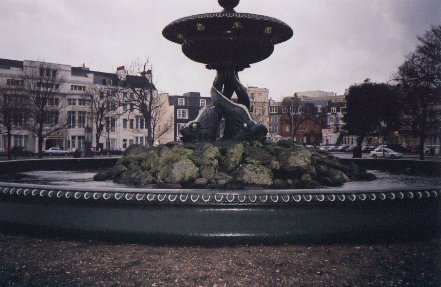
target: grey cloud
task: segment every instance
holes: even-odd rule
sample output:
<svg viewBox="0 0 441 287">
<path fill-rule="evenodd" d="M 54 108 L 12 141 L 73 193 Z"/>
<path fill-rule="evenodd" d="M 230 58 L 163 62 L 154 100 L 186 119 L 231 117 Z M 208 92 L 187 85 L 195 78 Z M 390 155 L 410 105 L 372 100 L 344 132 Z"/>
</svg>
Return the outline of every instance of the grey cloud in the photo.
<svg viewBox="0 0 441 287">
<path fill-rule="evenodd" d="M 270 89 L 270 95 L 275 98 L 291 95 L 296 91 L 321 89 L 341 93 L 350 85 L 369 77 L 376 81 L 388 81 L 406 55 L 414 49 L 417 42 L 416 37 L 432 25 L 441 24 L 441 7 L 438 0 L 377 0 L 365 1 L 343 0 L 318 0 L 314 1 L 298 0 L 242 0 L 237 8 L 238 12 L 247 12 L 272 16 L 281 19 L 293 27 L 295 35 L 292 39 L 277 46 L 272 57 L 239 74 L 244 84 L 262 86 Z M 192 62 L 183 56 L 179 46 L 164 39 L 161 34 L 163 27 L 175 19 L 188 15 L 222 10 L 215 0 L 150 0 L 146 1 L 62 0 L 2 0 L 0 4 L 0 27 L 3 39 L 0 49 L 0 58 L 33 59 L 75 65 L 87 64 L 91 69 L 111 72 L 119 65 L 127 63 L 134 59 L 148 57 L 154 66 L 160 90 L 175 94 L 191 91 L 199 91 L 207 96 L 214 75 L 213 71 L 206 70 L 202 64 Z"/>
</svg>

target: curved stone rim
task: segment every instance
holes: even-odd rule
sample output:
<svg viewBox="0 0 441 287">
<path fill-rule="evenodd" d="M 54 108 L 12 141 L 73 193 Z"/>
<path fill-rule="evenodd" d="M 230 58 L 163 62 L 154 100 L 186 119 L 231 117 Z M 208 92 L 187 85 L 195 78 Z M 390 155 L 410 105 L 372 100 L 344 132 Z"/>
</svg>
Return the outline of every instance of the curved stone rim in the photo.
<svg viewBox="0 0 441 287">
<path fill-rule="evenodd" d="M 276 18 L 257 14 L 229 12 L 219 12 L 213 13 L 198 14 L 180 18 L 170 23 L 163 29 L 162 33 L 165 38 L 171 41 L 179 44 L 183 44 L 186 32 L 188 31 L 188 27 L 182 27 L 192 24 L 191 22 L 196 22 L 200 20 L 227 19 L 233 19 L 249 21 L 258 21 L 262 23 L 266 23 L 270 27 L 274 29 L 277 33 L 273 33 L 278 36 L 272 36 L 273 44 L 278 44 L 288 40 L 294 35 L 292 28 L 284 22 Z"/>
<path fill-rule="evenodd" d="M 45 185 L 23 184 L 0 182 L 0 197 L 35 198 L 44 198 L 52 200 L 95 201 L 140 202 L 144 203 L 215 205 L 276 205 L 307 204 L 312 203 L 317 204 L 335 202 L 362 202 L 434 199 L 441 198 L 441 186 L 433 186 L 417 188 L 404 188 L 369 190 L 349 190 L 345 191 L 336 189 L 320 189 L 310 190 L 306 189 L 290 190 L 243 190 L 239 191 L 196 189 L 146 189 L 124 188 L 76 188 Z"/>
</svg>

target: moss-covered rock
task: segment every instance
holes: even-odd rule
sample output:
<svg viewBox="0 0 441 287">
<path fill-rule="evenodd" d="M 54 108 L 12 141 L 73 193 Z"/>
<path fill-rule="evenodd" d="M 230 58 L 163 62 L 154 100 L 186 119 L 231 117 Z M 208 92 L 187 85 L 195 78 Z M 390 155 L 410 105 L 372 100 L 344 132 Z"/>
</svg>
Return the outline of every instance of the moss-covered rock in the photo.
<svg viewBox="0 0 441 287">
<path fill-rule="evenodd" d="M 180 183 L 187 184 L 193 182 L 197 177 L 198 179 L 199 168 L 189 159 L 183 159 L 174 164 L 171 170 L 166 179 L 166 182 L 171 183 Z"/>
<path fill-rule="evenodd" d="M 305 149 L 287 149 L 278 155 L 278 161 L 280 164 L 280 169 L 287 173 L 303 174 L 306 173 L 315 174 L 315 168 L 312 162 L 312 153 Z"/>
<path fill-rule="evenodd" d="M 214 182 L 218 185 L 223 186 L 229 183 L 233 180 L 233 177 L 223 172 L 219 172 L 215 174 L 214 178 Z"/>
<path fill-rule="evenodd" d="M 111 173 L 113 178 L 116 179 L 120 177 L 121 175 L 127 171 L 127 167 L 121 164 L 117 163 L 113 169 L 112 169 Z"/>
<path fill-rule="evenodd" d="M 237 177 L 237 181 L 244 184 L 256 186 L 263 186 L 268 187 L 273 184 L 273 175 L 271 169 L 261 165 L 246 164 L 240 167 Z"/>
<path fill-rule="evenodd" d="M 172 168 L 166 179 L 167 184 L 168 183 L 180 183 L 187 184 L 193 182 L 197 177 L 198 179 L 199 169 L 190 159 L 186 158 L 174 163 Z"/>
<path fill-rule="evenodd" d="M 217 164 L 212 164 L 214 165 L 205 165 L 201 166 L 200 171 L 201 177 L 207 179 L 208 181 L 212 181 L 217 172 L 218 168 L 217 169 Z"/>
<path fill-rule="evenodd" d="M 154 150 L 150 150 L 146 152 L 146 157 L 140 162 L 140 166 L 142 170 L 147 171 L 154 170 L 155 166 L 157 165 L 159 161 L 159 157 L 156 151 Z"/>
<path fill-rule="evenodd" d="M 218 162 L 218 161 L 221 157 L 221 154 L 219 149 L 220 148 L 208 143 L 196 146 L 195 145 L 195 149 L 192 154 L 191 158 L 195 164 L 200 165 L 213 165 L 217 166 Z"/>
<path fill-rule="evenodd" d="M 242 156 L 244 151 L 244 147 L 242 143 L 238 143 L 234 144 L 227 144 L 226 149 L 225 156 L 223 161 L 224 165 L 225 166 L 227 171 L 231 171 L 235 169 L 240 163 L 242 160 Z"/>
<path fill-rule="evenodd" d="M 321 153 L 306 149 L 290 140 L 285 140 L 275 144 L 266 144 L 231 141 L 222 141 L 211 144 L 207 143 L 193 144 L 174 143 L 151 148 L 139 147 L 133 148 L 120 159 L 109 174 L 115 181 L 130 185 L 142 186 L 175 187 L 222 188 L 242 188 L 248 186 L 258 186 L 276 188 L 314 188 L 322 185 L 331 186 L 338 186 L 350 180 L 363 180 L 376 178 L 354 164 L 345 164 L 337 158 Z M 105 177 L 97 174 L 97 179 Z"/>
</svg>

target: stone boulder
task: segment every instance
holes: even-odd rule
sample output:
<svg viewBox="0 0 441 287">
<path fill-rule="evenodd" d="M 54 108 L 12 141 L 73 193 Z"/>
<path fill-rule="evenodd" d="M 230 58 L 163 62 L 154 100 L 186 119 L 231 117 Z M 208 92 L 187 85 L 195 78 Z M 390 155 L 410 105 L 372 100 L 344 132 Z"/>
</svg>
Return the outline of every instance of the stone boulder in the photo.
<svg viewBox="0 0 441 287">
<path fill-rule="evenodd" d="M 246 185 L 256 186 L 260 186 L 269 187 L 273 185 L 273 174 L 270 168 L 260 165 L 246 164 L 240 168 L 238 172 L 237 181 Z"/>
<path fill-rule="evenodd" d="M 361 168 L 353 164 L 345 164 L 338 159 L 326 154 L 306 149 L 301 145 L 289 140 L 281 141 L 277 144 L 271 143 L 265 144 L 231 140 L 227 141 L 219 141 L 213 144 L 209 143 L 186 144 L 175 142 L 170 144 L 147 148 L 139 147 L 133 148 L 122 157 L 110 171 L 104 172 L 96 176 L 96 180 L 103 180 L 110 178 L 117 182 L 128 185 L 146 187 L 154 186 L 161 187 L 186 188 L 215 188 L 242 189 L 248 186 L 272 188 L 314 188 L 322 186 L 339 186 L 350 180 L 360 180 L 373 179 L 374 177 Z"/>
<path fill-rule="evenodd" d="M 174 164 L 171 170 L 166 179 L 167 183 L 174 183 L 187 184 L 191 183 L 198 177 L 199 169 L 190 159 L 182 159 Z"/>
</svg>

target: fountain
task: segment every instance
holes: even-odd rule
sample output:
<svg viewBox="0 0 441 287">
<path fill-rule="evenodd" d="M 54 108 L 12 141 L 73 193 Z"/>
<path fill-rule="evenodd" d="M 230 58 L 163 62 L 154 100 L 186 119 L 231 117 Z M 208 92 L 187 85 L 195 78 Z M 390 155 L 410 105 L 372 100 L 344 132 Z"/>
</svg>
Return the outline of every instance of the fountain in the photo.
<svg viewBox="0 0 441 287">
<path fill-rule="evenodd" d="M 182 45 L 182 51 L 189 58 L 197 62 L 204 63 L 208 69 L 215 69 L 217 73 L 211 92 L 212 101 L 214 105 L 206 109 L 193 121 L 186 127 L 181 130 L 182 141 L 186 142 L 215 141 L 221 119 L 225 118 L 225 127 L 223 139 L 244 140 L 255 140 L 264 141 L 267 133 L 267 128 L 262 124 L 256 123 L 251 117 L 249 112 L 250 106 L 250 100 L 247 93 L 247 89 L 240 83 L 238 73 L 252 64 L 268 58 L 274 50 L 274 45 L 288 40 L 292 37 L 293 31 L 288 25 L 277 19 L 259 15 L 235 12 L 234 8 L 239 4 L 239 0 L 218 0 L 219 4 L 225 9 L 221 12 L 196 15 L 179 19 L 173 22 L 163 29 L 163 36 L 169 40 Z M 232 102 L 231 97 L 235 91 L 239 103 Z"/>
<path fill-rule="evenodd" d="M 300 189 L 287 188 L 281 189 L 248 187 L 241 190 L 230 189 L 158 188 L 100 188 L 0 182 L 0 226 L 2 233 L 14 230 L 89 238 L 103 238 L 113 240 L 203 243 L 217 241 L 222 243 L 241 242 L 332 242 L 346 240 L 366 240 L 409 239 L 438 233 L 441 223 L 441 186 L 364 189 L 336 189 L 332 188 Z M 167 39 L 180 44 L 185 55 L 195 61 L 205 64 L 208 69 L 215 69 L 217 73 L 211 92 L 214 105 L 201 113 L 196 120 L 182 130 L 182 140 L 190 145 L 214 148 L 217 128 L 222 117 L 227 121 L 224 140 L 236 142 L 254 142 L 249 146 L 248 155 L 256 155 L 252 151 L 262 146 L 268 129 L 250 119 L 249 100 L 245 89 L 239 80 L 238 73 L 249 66 L 270 56 L 275 44 L 288 40 L 293 33 L 290 27 L 277 19 L 264 16 L 234 12 L 239 0 L 219 0 L 219 4 L 225 9 L 221 12 L 191 16 L 174 21 L 163 30 L 163 34 Z M 75 169 L 110 166 L 116 163 L 116 159 L 96 159 L 65 159 L 0 162 L 0 169 L 5 172 L 59 169 Z M 383 166 L 389 160 L 371 160 L 368 166 Z M 439 163 L 421 163 L 430 169 L 441 170 Z M 410 161 L 400 161 L 398 165 L 403 167 L 416 165 Z M 233 102 L 231 98 L 234 92 L 238 95 L 238 103 Z M 249 157 L 248 163 L 263 160 Z M 186 168 L 189 161 L 185 158 L 181 167 Z M 169 156 L 177 156 L 172 149 Z M 293 146 L 294 152 L 303 152 Z M 184 157 L 189 150 L 182 149 Z M 287 157 L 281 156 L 282 161 Z"/>
</svg>

